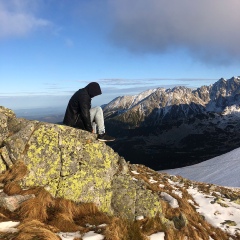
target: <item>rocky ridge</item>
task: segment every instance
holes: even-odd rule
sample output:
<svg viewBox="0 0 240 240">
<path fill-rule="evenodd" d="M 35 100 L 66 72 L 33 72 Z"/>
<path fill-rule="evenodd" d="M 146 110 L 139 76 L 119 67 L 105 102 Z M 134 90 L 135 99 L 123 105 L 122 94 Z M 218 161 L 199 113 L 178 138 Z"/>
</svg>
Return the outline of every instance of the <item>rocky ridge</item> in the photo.
<svg viewBox="0 0 240 240">
<path fill-rule="evenodd" d="M 233 77 L 232 79 L 226 80 L 222 78 L 212 85 L 208 86 L 203 86 L 195 90 L 181 86 L 170 89 L 159 88 L 146 91 L 134 96 L 124 96 L 116 98 L 103 107 L 104 114 L 109 121 L 114 121 L 128 128 L 133 128 L 141 126 L 156 126 L 165 121 L 172 121 L 178 119 L 185 119 L 194 115 L 209 112 L 214 112 L 219 113 L 223 112 L 225 108 L 240 103 L 240 77 Z"/>
</svg>

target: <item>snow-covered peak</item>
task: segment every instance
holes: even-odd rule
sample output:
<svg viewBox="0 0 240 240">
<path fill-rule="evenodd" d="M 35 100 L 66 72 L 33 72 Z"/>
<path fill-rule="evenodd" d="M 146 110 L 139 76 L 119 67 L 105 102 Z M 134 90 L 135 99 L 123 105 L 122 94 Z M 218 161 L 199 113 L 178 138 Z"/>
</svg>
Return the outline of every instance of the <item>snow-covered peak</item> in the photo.
<svg viewBox="0 0 240 240">
<path fill-rule="evenodd" d="M 121 114 L 130 109 L 131 109 L 145 99 L 151 95 L 159 89 L 154 88 L 156 89 L 151 89 L 143 92 L 137 95 L 128 96 L 124 96 L 118 97 L 113 100 L 108 104 L 103 107 L 103 110 L 105 117 L 114 116 L 117 114 Z"/>
<path fill-rule="evenodd" d="M 118 97 L 113 100 L 108 104 L 106 105 L 104 109 L 116 109 L 114 108 L 123 109 L 128 109 L 130 108 L 150 95 L 158 89 L 150 89 L 148 90 L 136 95 L 132 95 L 122 96 Z"/>
<path fill-rule="evenodd" d="M 240 117 L 240 106 L 238 105 L 233 105 L 231 106 L 227 106 L 222 113 L 222 115 L 233 115 L 239 117 Z"/>
</svg>

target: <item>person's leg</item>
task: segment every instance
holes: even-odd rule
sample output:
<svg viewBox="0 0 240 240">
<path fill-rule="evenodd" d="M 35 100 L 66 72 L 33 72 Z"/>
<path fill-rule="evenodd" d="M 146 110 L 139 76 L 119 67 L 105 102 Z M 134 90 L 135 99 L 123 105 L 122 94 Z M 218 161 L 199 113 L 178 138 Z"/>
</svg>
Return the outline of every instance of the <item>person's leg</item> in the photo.
<svg viewBox="0 0 240 240">
<path fill-rule="evenodd" d="M 91 123 L 95 122 L 97 125 L 97 130 L 98 134 L 104 134 L 105 132 L 104 118 L 102 108 L 100 107 L 95 107 L 90 109 L 90 113 Z"/>
<path fill-rule="evenodd" d="M 90 115 L 92 126 L 94 121 L 97 126 L 98 138 L 99 141 L 103 141 L 105 142 L 110 141 L 114 141 L 115 139 L 114 137 L 108 136 L 109 135 L 105 134 L 105 130 L 104 119 L 103 112 L 101 107 L 95 107 L 90 109 Z"/>
</svg>

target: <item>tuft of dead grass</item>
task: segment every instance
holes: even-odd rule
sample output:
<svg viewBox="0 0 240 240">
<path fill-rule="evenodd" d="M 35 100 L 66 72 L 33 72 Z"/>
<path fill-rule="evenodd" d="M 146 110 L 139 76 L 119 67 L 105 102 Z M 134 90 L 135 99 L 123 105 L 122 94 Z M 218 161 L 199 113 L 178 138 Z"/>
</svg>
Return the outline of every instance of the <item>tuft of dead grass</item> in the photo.
<svg viewBox="0 0 240 240">
<path fill-rule="evenodd" d="M 102 224 L 111 224 L 112 219 L 113 217 L 107 215 L 107 214 L 100 212 L 99 213 L 92 215 L 94 214 L 88 215 L 83 216 L 85 217 L 80 217 L 80 214 L 79 216 L 75 221 L 78 225 L 85 226 L 87 225 L 85 224 L 95 225 L 93 226 L 98 226 Z"/>
<path fill-rule="evenodd" d="M 57 213 L 54 218 L 48 223 L 51 225 L 59 229 L 60 231 L 65 232 L 69 232 L 84 231 L 85 229 L 85 228 L 75 224 L 75 223 L 71 217 L 68 214 L 64 213 Z"/>
<path fill-rule="evenodd" d="M 76 215 L 73 216 L 76 218 L 77 218 L 89 215 L 94 215 L 99 213 L 99 210 L 95 203 L 80 203 L 82 204 L 78 204 L 77 207 L 76 211 Z"/>
<path fill-rule="evenodd" d="M 138 223 L 139 222 L 134 221 L 130 221 L 126 219 L 118 218 L 114 217 L 109 225 L 108 224 L 104 232 L 104 233 L 106 240 L 148 240 L 149 238 L 145 235 L 142 232 Z"/>
<path fill-rule="evenodd" d="M 0 221 L 7 221 L 8 217 L 2 213 L 0 211 Z"/>
<path fill-rule="evenodd" d="M 148 236 L 154 233 L 161 232 L 165 231 L 166 230 L 166 226 L 163 224 L 161 219 L 159 215 L 159 214 L 152 218 L 146 218 L 141 221 L 140 220 L 141 228 L 143 233 Z"/>
<path fill-rule="evenodd" d="M 36 220 L 41 221 L 39 222 L 44 222 L 47 220 L 48 216 L 47 211 L 47 207 L 45 203 L 41 201 L 37 198 L 33 198 L 26 201 L 21 204 L 19 209 L 18 210 L 18 214 L 21 220 L 27 219 Z"/>
<path fill-rule="evenodd" d="M 34 194 L 39 200 L 41 202 L 45 205 L 43 206 L 49 207 L 53 205 L 54 205 L 55 202 L 54 199 L 50 193 L 43 187 L 34 187 L 26 190 L 22 190 L 21 193 L 23 195 L 25 195 Z"/>
<path fill-rule="evenodd" d="M 10 181 L 18 181 L 24 178 L 28 171 L 27 167 L 24 162 L 25 161 L 19 160 L 15 162 L 10 168 L 0 175 L 0 182 L 2 183 L 6 183 Z"/>
<path fill-rule="evenodd" d="M 17 222 L 18 218 L 18 215 L 14 212 L 12 212 L 2 207 L 0 207 L 0 221 L 9 221 L 13 220 L 12 221 L 16 220 Z"/>
<path fill-rule="evenodd" d="M 54 202 L 54 212 L 57 212 L 68 215 L 69 217 L 69 218 L 73 219 L 78 213 L 77 209 L 77 205 L 74 201 L 62 198 L 56 198 Z"/>
<path fill-rule="evenodd" d="M 3 189 L 3 190 L 6 194 L 10 196 L 13 195 L 20 194 L 22 191 L 22 189 L 19 183 L 15 181 L 11 181 L 13 182 L 9 182 L 6 184 L 5 185 Z"/>
<path fill-rule="evenodd" d="M 60 237 L 55 234 L 55 232 L 58 232 L 59 230 L 50 226 L 48 226 L 37 220 L 33 220 L 29 221 L 27 220 L 22 223 L 17 227 L 19 230 L 18 234 L 17 235 L 14 239 L 15 240 L 31 240 L 35 239 L 44 240 L 57 240 L 61 239 Z"/>
</svg>

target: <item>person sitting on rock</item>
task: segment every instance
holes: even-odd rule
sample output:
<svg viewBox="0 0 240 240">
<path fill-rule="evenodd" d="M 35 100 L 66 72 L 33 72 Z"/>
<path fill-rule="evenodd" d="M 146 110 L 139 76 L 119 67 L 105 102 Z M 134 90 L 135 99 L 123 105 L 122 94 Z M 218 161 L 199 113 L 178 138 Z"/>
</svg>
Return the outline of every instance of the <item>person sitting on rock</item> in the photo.
<svg viewBox="0 0 240 240">
<path fill-rule="evenodd" d="M 93 123 L 95 122 L 97 126 L 98 138 L 99 141 L 112 141 L 116 140 L 112 137 L 107 135 L 105 132 L 104 118 L 102 108 L 98 106 L 98 107 L 91 108 L 91 101 L 93 97 L 103 94 L 102 93 L 100 86 L 97 82 L 91 82 L 84 88 L 80 89 L 76 92 L 73 95 L 70 99 L 67 106 L 63 122 L 65 125 L 84 130 L 88 131 L 93 133 Z"/>
</svg>

